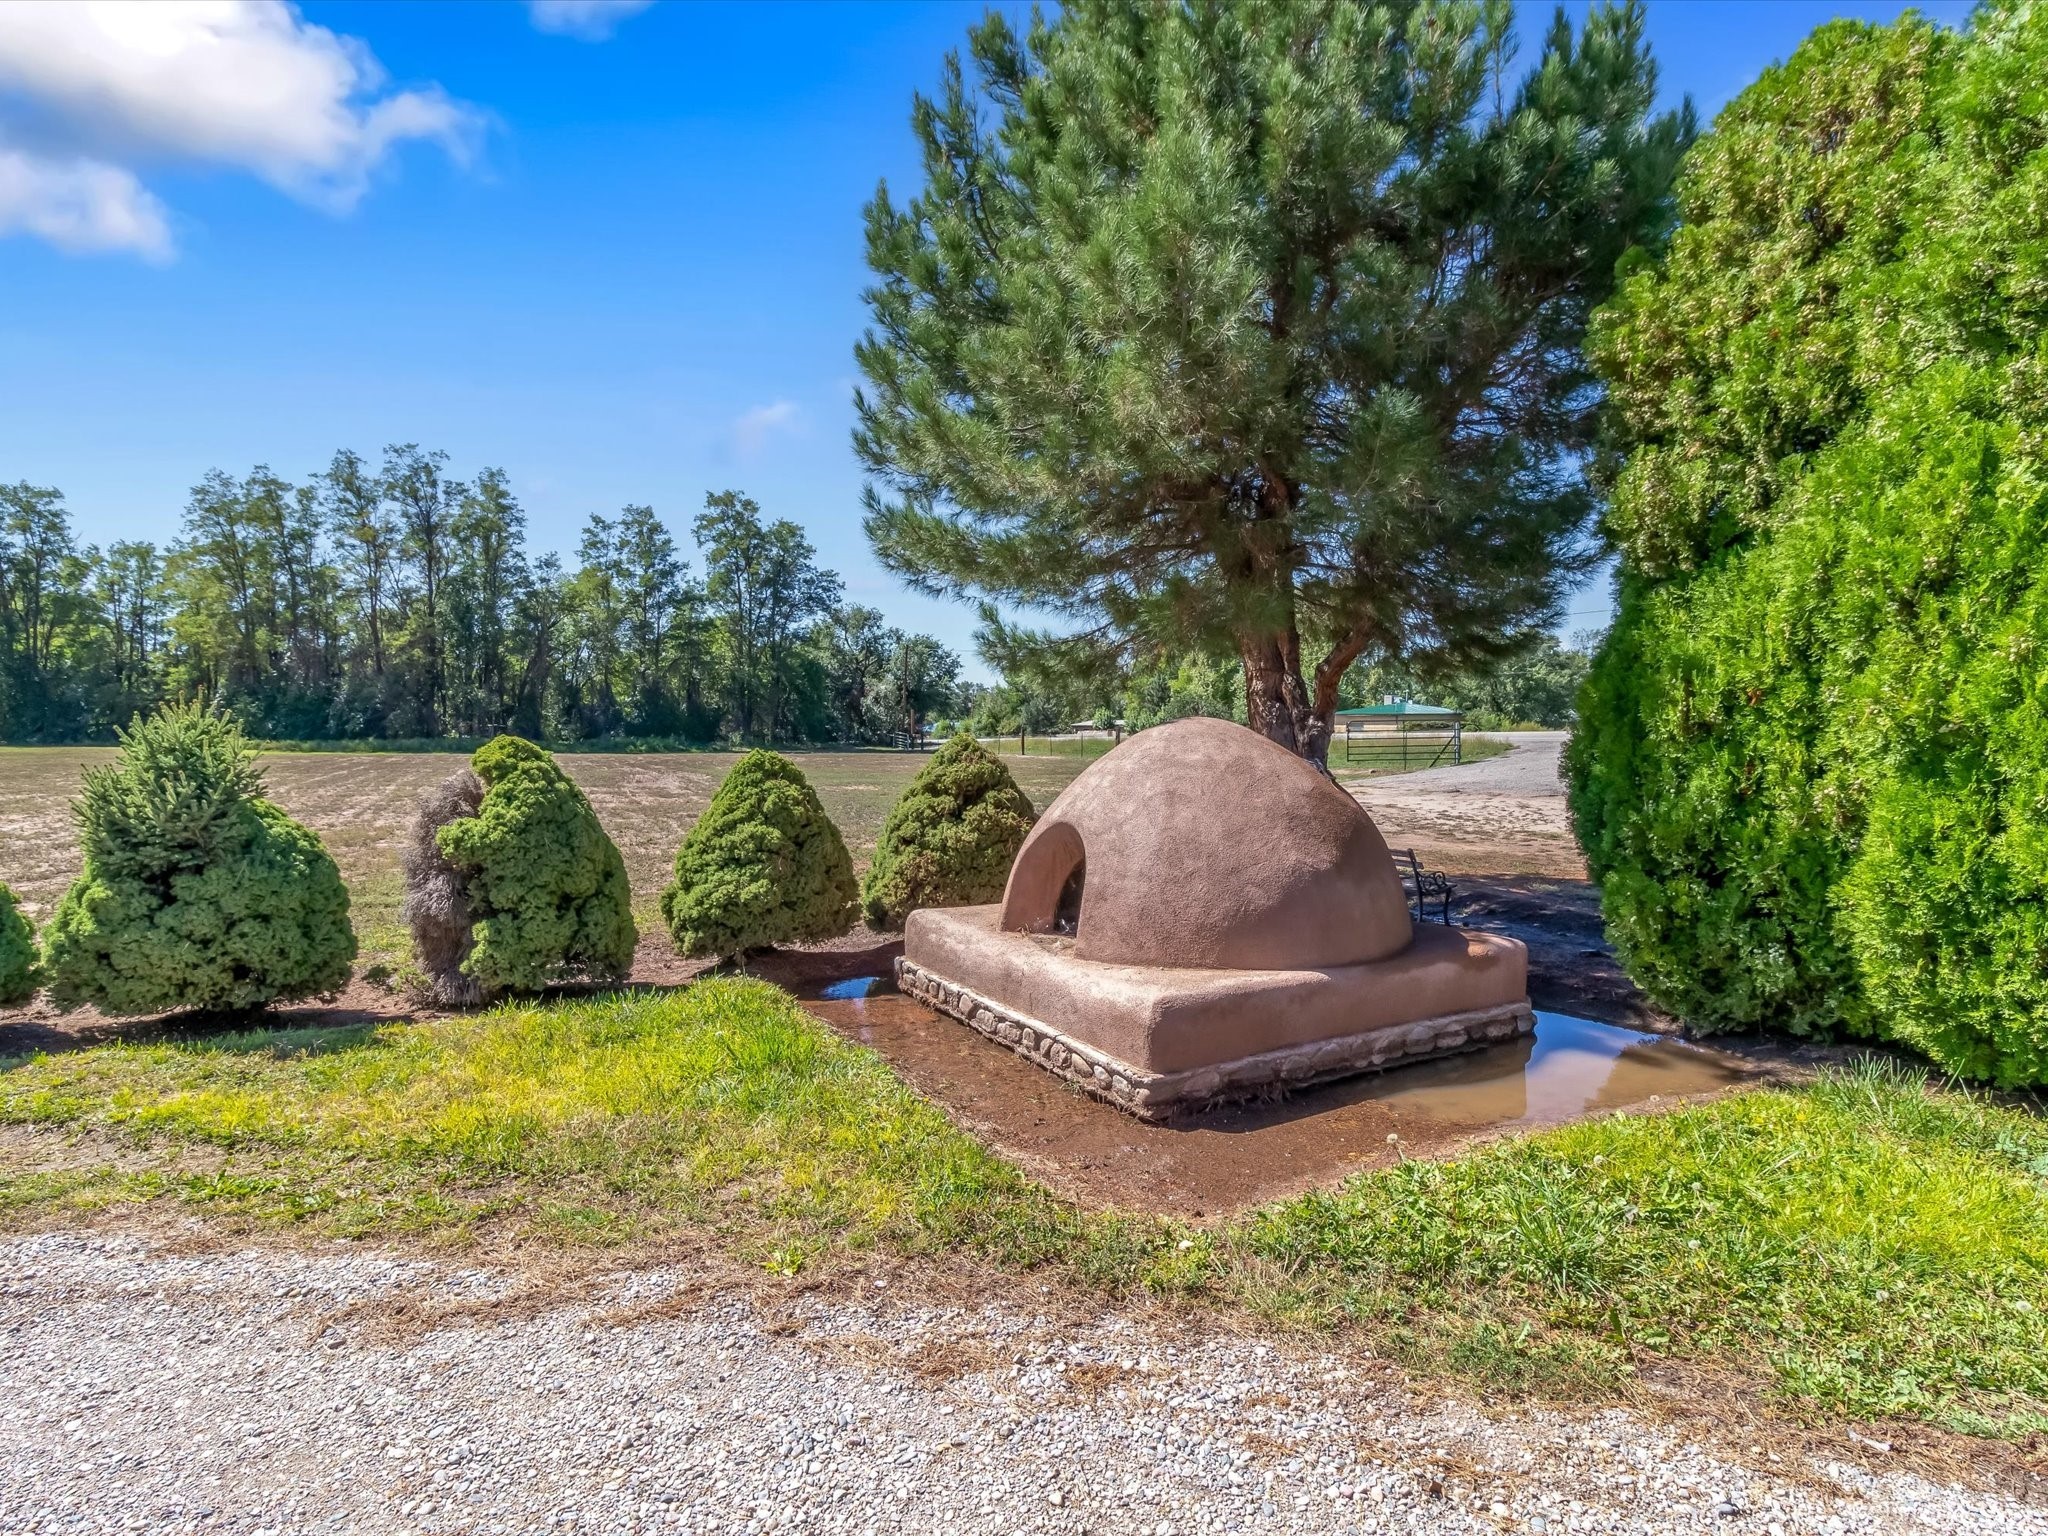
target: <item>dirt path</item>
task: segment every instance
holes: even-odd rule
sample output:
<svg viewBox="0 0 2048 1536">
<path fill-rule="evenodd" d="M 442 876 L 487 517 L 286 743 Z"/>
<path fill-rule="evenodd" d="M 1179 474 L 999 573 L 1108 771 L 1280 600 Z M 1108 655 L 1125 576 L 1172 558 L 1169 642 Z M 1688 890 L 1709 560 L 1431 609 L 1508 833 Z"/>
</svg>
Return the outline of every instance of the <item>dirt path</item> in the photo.
<svg viewBox="0 0 2048 1536">
<path fill-rule="evenodd" d="M 1922 1481 L 1835 1429 L 1807 1442 L 1731 1423 L 1715 1448 L 1624 1411 L 1494 1410 L 1415 1398 L 1385 1364 L 1161 1317 L 1087 1307 L 1013 1276 L 1000 1300 L 972 1304 L 911 1294 L 901 1273 L 880 1268 L 813 1295 L 783 1281 L 716 1287 L 684 1266 L 549 1277 L 336 1242 L 306 1251 L 216 1249 L 94 1233 L 54 1233 L 0 1242 L 0 1392 L 0 1528 L 10 1532 L 396 1533 L 772 1532 L 1129 1533 L 1716 1533 L 1720 1536 L 2039 1536 L 2048 1516 L 2015 1497 Z"/>
<path fill-rule="evenodd" d="M 1350 781 L 1346 785 L 1370 812 L 1393 847 L 1414 847 L 1426 864 L 1456 873 L 1538 875 L 1584 879 L 1585 867 L 1570 828 L 1559 767 L 1565 732 L 1526 732 L 1500 737 L 1512 743 L 1508 753 L 1474 763 Z"/>
</svg>

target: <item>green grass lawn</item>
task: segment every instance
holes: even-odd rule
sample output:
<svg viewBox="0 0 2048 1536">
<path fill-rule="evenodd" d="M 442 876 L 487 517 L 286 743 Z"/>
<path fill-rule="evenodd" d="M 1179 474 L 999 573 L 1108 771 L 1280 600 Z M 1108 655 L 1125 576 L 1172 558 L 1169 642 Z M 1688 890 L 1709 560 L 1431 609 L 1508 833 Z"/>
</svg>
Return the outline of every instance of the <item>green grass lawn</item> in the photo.
<svg viewBox="0 0 2048 1536">
<path fill-rule="evenodd" d="M 16 1225 L 127 1202 L 174 1202 L 246 1221 L 345 1234 L 417 1233 L 452 1241 L 488 1231 L 559 1244 L 628 1244 L 680 1231 L 711 1234 L 732 1254 L 785 1274 L 871 1250 L 1034 1268 L 1113 1295 L 1141 1290 L 1312 1328 L 1356 1326 L 1395 1357 L 1504 1388 L 1596 1395 L 1622 1389 L 1642 1363 L 1670 1358 L 1739 1366 L 1793 1401 L 1852 1416 L 1908 1415 L 1972 1433 L 2010 1435 L 2048 1429 L 2048 1133 L 2033 1116 L 1872 1067 L 1796 1091 L 1760 1091 L 1659 1117 L 1620 1116 L 1499 1144 L 1448 1164 L 1410 1164 L 1212 1226 L 1077 1210 L 957 1131 L 870 1052 L 842 1040 L 764 983 L 726 978 L 663 995 L 512 1007 L 447 1021 L 109 1046 L 9 1063 L 0 1074 L 0 1120 L 21 1127 L 0 1186 L 0 1210 Z"/>
</svg>

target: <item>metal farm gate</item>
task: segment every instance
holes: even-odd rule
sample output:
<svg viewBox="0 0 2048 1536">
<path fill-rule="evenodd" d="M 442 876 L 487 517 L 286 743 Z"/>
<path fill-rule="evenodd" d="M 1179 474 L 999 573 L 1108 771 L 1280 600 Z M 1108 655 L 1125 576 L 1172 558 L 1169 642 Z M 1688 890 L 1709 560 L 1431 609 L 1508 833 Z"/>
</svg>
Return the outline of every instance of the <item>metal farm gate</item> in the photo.
<svg viewBox="0 0 2048 1536">
<path fill-rule="evenodd" d="M 1343 761 L 1347 765 L 1384 771 L 1417 769 L 1462 762 L 1462 715 L 1456 711 L 1396 701 L 1363 709 L 1340 711 L 1338 717 L 1343 727 Z"/>
</svg>

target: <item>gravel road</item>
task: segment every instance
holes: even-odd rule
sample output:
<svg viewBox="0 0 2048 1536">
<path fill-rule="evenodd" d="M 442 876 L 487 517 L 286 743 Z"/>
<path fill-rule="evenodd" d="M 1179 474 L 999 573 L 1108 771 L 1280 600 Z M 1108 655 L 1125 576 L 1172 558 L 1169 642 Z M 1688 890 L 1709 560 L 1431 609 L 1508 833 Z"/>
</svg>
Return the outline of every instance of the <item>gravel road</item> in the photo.
<svg viewBox="0 0 2048 1536">
<path fill-rule="evenodd" d="M 1498 794 L 1540 799 L 1562 798 L 1564 789 L 1560 774 L 1561 753 L 1569 733 L 1562 731 L 1531 731 L 1495 734 L 1492 738 L 1509 743 L 1509 752 L 1478 761 L 1387 776 L 1370 781 L 1373 792 L 1393 796 L 1468 793 Z"/>
<path fill-rule="evenodd" d="M 335 1242 L 304 1250 L 185 1251 L 126 1236 L 56 1233 L 1 1242 L 0 1530 L 11 1532 L 743 1532 L 1150 1533 L 1492 1532 L 1942 1533 L 1951 1536 L 2048 1532 L 2048 1514 L 1995 1497 L 1826 1465 L 1801 1478 L 1760 1451 L 1739 1466 L 1620 1413 L 1486 1415 L 1464 1406 L 1417 1406 L 1371 1365 L 1118 1314 L 1074 1316 L 1029 1282 L 983 1308 L 896 1301 L 891 1280 L 863 1297 L 764 1299 L 682 1289 L 674 1272 L 627 1273 L 532 1304 L 520 1276 Z"/>
<path fill-rule="evenodd" d="M 1569 826 L 1559 761 L 1568 733 L 1547 731 L 1503 734 L 1511 750 L 1492 758 L 1439 768 L 1344 781 L 1340 747 L 1333 755 L 1333 769 L 1374 818 L 1393 847 L 1415 846 L 1427 861 L 1461 872 L 1497 874 L 1522 873 L 1582 878 L 1585 868 Z"/>
</svg>

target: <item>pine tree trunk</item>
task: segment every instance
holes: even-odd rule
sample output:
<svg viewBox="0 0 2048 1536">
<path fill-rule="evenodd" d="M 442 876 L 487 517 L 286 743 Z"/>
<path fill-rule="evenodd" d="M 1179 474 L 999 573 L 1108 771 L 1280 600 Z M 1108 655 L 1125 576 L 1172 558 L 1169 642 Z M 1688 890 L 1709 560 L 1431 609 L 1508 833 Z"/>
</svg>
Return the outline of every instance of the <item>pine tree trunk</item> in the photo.
<svg viewBox="0 0 2048 1536">
<path fill-rule="evenodd" d="M 1316 668 L 1312 680 L 1305 680 L 1301 665 L 1299 635 L 1295 632 L 1255 637 L 1241 644 L 1250 727 L 1306 759 L 1326 775 L 1342 676 L 1367 648 L 1369 633 L 1361 628 L 1338 642 Z"/>
<path fill-rule="evenodd" d="M 1327 752 L 1333 730 L 1334 688 L 1326 702 L 1311 693 L 1301 674 L 1299 636 L 1291 633 L 1254 637 L 1240 643 L 1249 727 L 1300 756 L 1327 775 Z"/>
</svg>

